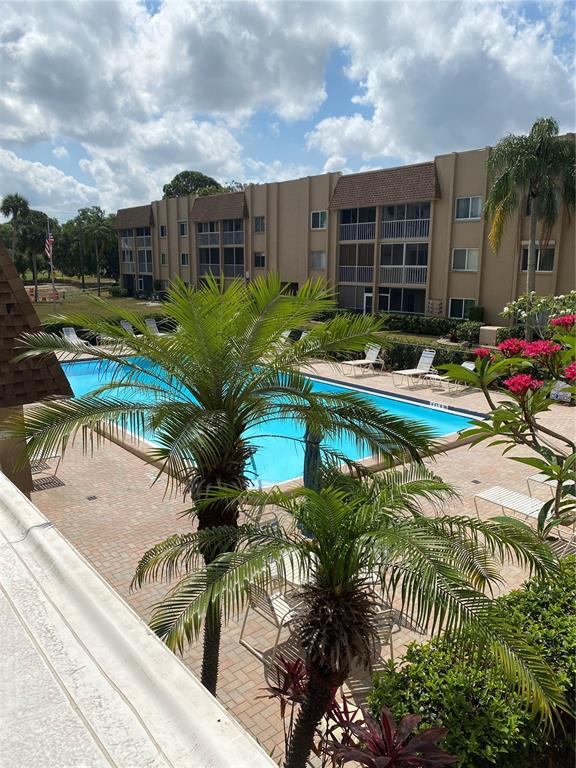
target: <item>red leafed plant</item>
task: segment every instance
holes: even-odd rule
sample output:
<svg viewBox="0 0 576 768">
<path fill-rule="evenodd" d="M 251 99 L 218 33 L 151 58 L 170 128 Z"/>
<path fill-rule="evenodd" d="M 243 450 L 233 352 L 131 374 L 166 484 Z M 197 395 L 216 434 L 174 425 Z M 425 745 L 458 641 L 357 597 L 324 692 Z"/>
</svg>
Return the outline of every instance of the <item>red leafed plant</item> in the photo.
<svg viewBox="0 0 576 768">
<path fill-rule="evenodd" d="M 351 761 L 367 768 L 437 768 L 454 764 L 458 759 L 448 754 L 437 745 L 446 732 L 444 728 L 430 728 L 414 732 L 422 719 L 416 715 L 405 715 L 397 725 L 388 708 L 383 708 L 378 721 L 364 709 L 361 710 L 363 719 L 346 723 L 346 732 L 352 734 L 355 744 L 342 745 L 337 738 L 325 746 L 327 752 L 333 753 L 334 765 L 342 766 Z"/>
</svg>

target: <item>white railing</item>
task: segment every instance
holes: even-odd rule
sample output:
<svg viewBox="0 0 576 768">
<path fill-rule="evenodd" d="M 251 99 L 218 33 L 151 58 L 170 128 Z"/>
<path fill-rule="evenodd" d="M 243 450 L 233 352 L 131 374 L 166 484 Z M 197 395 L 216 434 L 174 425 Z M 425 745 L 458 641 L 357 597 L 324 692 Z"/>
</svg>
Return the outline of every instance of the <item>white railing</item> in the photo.
<svg viewBox="0 0 576 768">
<path fill-rule="evenodd" d="M 244 231 L 224 231 L 223 234 L 223 241 L 224 245 L 244 245 Z"/>
<path fill-rule="evenodd" d="M 204 233 L 197 233 L 197 244 L 200 246 L 212 246 L 210 245 L 219 246 L 219 232 L 208 232 Z"/>
<path fill-rule="evenodd" d="M 199 276 L 202 276 L 210 274 L 214 275 L 215 277 L 219 277 L 220 273 L 220 268 L 219 264 L 213 264 L 199 263 L 199 267 L 198 272 Z"/>
<path fill-rule="evenodd" d="M 136 247 L 143 248 L 150 248 L 151 246 L 151 237 L 149 236 L 141 236 L 136 238 Z"/>
<path fill-rule="evenodd" d="M 409 219 L 411 220 L 383 221 L 381 224 L 381 239 L 401 239 L 424 238 L 428 238 L 430 221 L 429 219 Z"/>
<path fill-rule="evenodd" d="M 340 282 L 368 283 L 372 283 L 373 279 L 373 266 L 339 266 L 339 278 Z"/>
<path fill-rule="evenodd" d="M 134 238 L 132 237 L 122 237 L 121 240 L 121 250 L 130 250 L 134 248 Z"/>
<path fill-rule="evenodd" d="M 224 264 L 224 277 L 244 277 L 244 265 L 228 265 Z"/>
<path fill-rule="evenodd" d="M 427 280 L 427 266 L 380 266 L 380 283 L 390 284 L 419 285 L 425 284 Z"/>
<path fill-rule="evenodd" d="M 122 264 L 121 271 L 125 274 L 133 274 L 135 271 L 135 267 L 134 262 L 122 262 Z"/>
<path fill-rule="evenodd" d="M 340 224 L 340 240 L 375 240 L 375 222 L 367 222 L 369 223 Z"/>
</svg>

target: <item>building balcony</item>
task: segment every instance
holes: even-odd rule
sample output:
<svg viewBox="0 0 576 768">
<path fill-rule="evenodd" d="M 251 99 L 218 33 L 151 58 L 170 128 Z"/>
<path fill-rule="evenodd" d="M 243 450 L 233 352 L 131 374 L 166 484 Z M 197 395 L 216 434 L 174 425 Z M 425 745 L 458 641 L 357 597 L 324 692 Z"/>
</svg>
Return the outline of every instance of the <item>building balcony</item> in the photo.
<svg viewBox="0 0 576 768">
<path fill-rule="evenodd" d="M 198 275 L 202 276 L 212 275 L 219 279 L 220 273 L 220 268 L 219 264 L 215 264 L 199 263 L 198 270 Z"/>
<path fill-rule="evenodd" d="M 130 250 L 134 249 L 134 238 L 132 237 L 122 237 L 121 240 L 121 250 Z"/>
<path fill-rule="evenodd" d="M 428 266 L 380 266 L 380 283 L 390 285 L 426 285 Z"/>
<path fill-rule="evenodd" d="M 366 240 L 374 240 L 376 226 L 375 222 L 366 222 L 368 223 L 340 224 L 340 241 L 351 240 L 357 241 Z"/>
<path fill-rule="evenodd" d="M 239 265 L 238 264 L 234 265 L 226 264 L 224 266 L 224 276 L 228 278 L 235 278 L 244 276 L 245 269 L 243 264 Z"/>
<path fill-rule="evenodd" d="M 136 247 L 139 248 L 151 248 L 151 237 L 149 236 L 142 236 L 136 238 Z"/>
<path fill-rule="evenodd" d="M 381 221 L 381 239 L 393 239 L 397 240 L 412 239 L 416 238 L 420 239 L 429 237 L 430 219 L 404 219 L 406 220 L 388 221 Z"/>
<path fill-rule="evenodd" d="M 219 246 L 220 241 L 219 237 L 219 232 L 207 232 L 203 233 L 197 233 L 197 246 Z"/>
<path fill-rule="evenodd" d="M 135 270 L 135 267 L 134 262 L 121 262 L 121 270 L 123 274 L 134 274 Z"/>
<path fill-rule="evenodd" d="M 244 231 L 224 231 L 223 234 L 223 245 L 244 245 Z"/>
<path fill-rule="evenodd" d="M 372 266 L 339 266 L 339 282 L 365 283 L 372 284 L 374 269 Z"/>
</svg>

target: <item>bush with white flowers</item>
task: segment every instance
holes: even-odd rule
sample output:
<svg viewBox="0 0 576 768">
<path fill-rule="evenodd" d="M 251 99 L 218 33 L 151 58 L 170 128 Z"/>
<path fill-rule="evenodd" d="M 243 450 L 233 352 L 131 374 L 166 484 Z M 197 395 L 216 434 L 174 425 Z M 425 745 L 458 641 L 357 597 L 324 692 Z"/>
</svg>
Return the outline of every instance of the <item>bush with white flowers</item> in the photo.
<svg viewBox="0 0 576 768">
<path fill-rule="evenodd" d="M 563 315 L 576 313 L 576 289 L 568 293 L 556 296 L 548 295 L 540 295 L 534 292 L 521 295 L 514 301 L 508 303 L 500 314 L 504 317 L 513 319 L 516 323 L 523 323 L 529 313 L 532 317 L 535 328 L 539 333 L 546 326 L 550 319 Z"/>
</svg>

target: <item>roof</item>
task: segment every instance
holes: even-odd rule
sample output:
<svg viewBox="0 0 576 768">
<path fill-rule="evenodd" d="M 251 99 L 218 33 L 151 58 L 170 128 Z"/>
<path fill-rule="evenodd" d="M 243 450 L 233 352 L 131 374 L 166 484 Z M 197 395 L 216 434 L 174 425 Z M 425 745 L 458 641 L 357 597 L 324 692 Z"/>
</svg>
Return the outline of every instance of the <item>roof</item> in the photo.
<svg viewBox="0 0 576 768">
<path fill-rule="evenodd" d="M 338 209 L 365 206 L 373 206 L 394 203 L 425 201 L 440 197 L 440 193 L 435 163 L 431 162 L 341 176 L 337 182 L 329 205 L 330 209 Z"/>
<path fill-rule="evenodd" d="M 41 330 L 40 321 L 14 265 L 4 245 L 0 241 L 0 408 L 8 408 L 34 402 L 48 397 L 72 395 L 72 390 L 54 354 L 44 358 L 31 359 L 14 363 L 13 359 L 22 349 L 17 340 L 23 333 Z"/>
<path fill-rule="evenodd" d="M 116 215 L 115 226 L 116 229 L 126 229 L 149 226 L 153 226 L 153 216 L 152 205 L 146 205 L 122 209 L 119 209 Z"/>
<path fill-rule="evenodd" d="M 7 662 L 0 665 L 0 694 L 2 702 L 0 764 L 17 767 L 52 768 L 59 765 L 89 768 L 273 768 L 277 766 L 200 682 L 142 621 L 112 587 L 94 569 L 19 490 L 0 472 L 0 613 L 2 632 L 2 656 Z"/>
<path fill-rule="evenodd" d="M 225 219 L 230 219 L 245 218 L 247 214 L 245 197 L 244 192 L 232 192 L 195 198 L 191 211 L 191 220 L 196 221 L 215 221 Z"/>
</svg>

